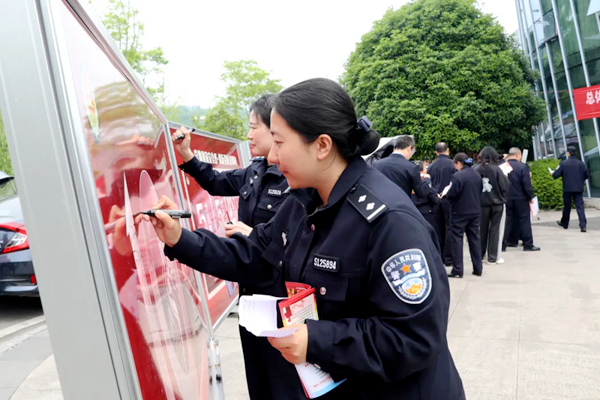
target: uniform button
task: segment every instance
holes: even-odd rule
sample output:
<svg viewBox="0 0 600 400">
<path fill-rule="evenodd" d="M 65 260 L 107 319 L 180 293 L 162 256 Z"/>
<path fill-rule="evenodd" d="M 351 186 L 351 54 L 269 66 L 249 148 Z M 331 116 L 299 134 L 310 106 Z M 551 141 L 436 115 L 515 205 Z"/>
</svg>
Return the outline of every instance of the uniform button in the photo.
<svg viewBox="0 0 600 400">
<path fill-rule="evenodd" d="M 245 191 L 242 193 L 245 195 L 248 193 Z"/>
<path fill-rule="evenodd" d="M 283 263 L 282 261 L 279 261 L 278 266 L 281 267 L 282 267 Z"/>
<path fill-rule="evenodd" d="M 350 193 L 352 193 L 356 192 L 356 187 L 352 187 L 350 191 Z"/>
<path fill-rule="evenodd" d="M 269 204 L 267 207 L 267 209 L 270 209 L 268 210 L 272 209 L 272 205 Z"/>
<path fill-rule="evenodd" d="M 243 288 L 242 291 L 244 294 L 246 292 L 246 288 Z"/>
<path fill-rule="evenodd" d="M 256 175 L 255 174 L 254 179 L 257 179 L 259 177 Z"/>
<path fill-rule="evenodd" d="M 327 292 L 327 291 L 325 287 L 321 287 L 320 290 L 320 294 L 324 296 Z"/>
<path fill-rule="evenodd" d="M 311 230 L 314 231 L 315 231 L 315 226 L 313 223 L 311 226 Z"/>
</svg>

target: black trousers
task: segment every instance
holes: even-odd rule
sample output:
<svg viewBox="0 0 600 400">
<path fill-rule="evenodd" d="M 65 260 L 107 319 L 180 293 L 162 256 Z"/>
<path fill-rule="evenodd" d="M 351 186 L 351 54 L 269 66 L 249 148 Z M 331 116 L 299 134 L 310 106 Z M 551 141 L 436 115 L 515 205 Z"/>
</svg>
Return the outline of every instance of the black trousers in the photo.
<svg viewBox="0 0 600 400">
<path fill-rule="evenodd" d="M 442 249 L 441 248 L 441 242 L 440 238 L 441 236 L 439 228 L 437 222 L 435 211 L 429 204 L 425 204 L 417 207 L 425 219 L 433 228 L 436 233 L 438 248 Z"/>
<path fill-rule="evenodd" d="M 452 237 L 450 203 L 447 199 L 442 199 L 436 208 L 435 213 L 439 236 L 441 255 L 445 265 L 449 265 L 452 264 Z"/>
<path fill-rule="evenodd" d="M 531 213 L 528 200 L 524 199 L 508 199 L 506 206 L 506 224 L 502 247 L 505 248 L 508 244 L 517 245 L 520 237 L 523 241 L 524 247 L 533 247 L 533 241 L 530 214 Z"/>
<path fill-rule="evenodd" d="M 464 272 L 463 257 L 463 238 L 466 232 L 469 245 L 469 249 L 473 265 L 473 272 L 481 274 L 483 269 L 482 262 L 482 256 L 480 236 L 480 214 L 462 215 L 453 214 L 451 219 L 452 241 L 452 258 L 453 264 L 452 273 L 462 276 Z"/>
<path fill-rule="evenodd" d="M 584 207 L 583 194 L 582 192 L 563 192 L 563 198 L 564 204 L 562 217 L 561 222 L 564 228 L 568 228 L 569 223 L 570 219 L 572 201 L 574 200 L 579 220 L 579 225 L 581 229 L 586 229 L 587 223 Z"/>
<path fill-rule="evenodd" d="M 482 255 L 487 253 L 489 262 L 496 262 L 498 258 L 498 252 L 500 229 L 500 225 L 504 208 L 503 205 L 496 205 L 492 206 L 481 206 L 481 227 L 480 231 L 481 241 L 481 247 Z"/>
</svg>

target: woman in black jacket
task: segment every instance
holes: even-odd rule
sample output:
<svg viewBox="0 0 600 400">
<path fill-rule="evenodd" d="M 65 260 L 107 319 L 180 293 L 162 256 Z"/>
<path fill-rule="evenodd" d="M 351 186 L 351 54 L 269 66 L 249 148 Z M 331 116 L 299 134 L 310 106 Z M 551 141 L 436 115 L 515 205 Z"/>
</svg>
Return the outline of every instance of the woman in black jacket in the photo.
<svg viewBox="0 0 600 400">
<path fill-rule="evenodd" d="M 490 146 L 484 147 L 479 155 L 479 161 L 473 169 L 480 174 L 482 178 L 483 187 L 481 201 L 481 228 L 480 232 L 482 255 L 485 255 L 487 250 L 487 264 L 503 264 L 504 260 L 498 257 L 498 253 L 500 228 L 504 205 L 506 202 L 506 194 L 510 185 L 508 178 L 498 166 L 500 158 L 494 148 Z"/>
</svg>

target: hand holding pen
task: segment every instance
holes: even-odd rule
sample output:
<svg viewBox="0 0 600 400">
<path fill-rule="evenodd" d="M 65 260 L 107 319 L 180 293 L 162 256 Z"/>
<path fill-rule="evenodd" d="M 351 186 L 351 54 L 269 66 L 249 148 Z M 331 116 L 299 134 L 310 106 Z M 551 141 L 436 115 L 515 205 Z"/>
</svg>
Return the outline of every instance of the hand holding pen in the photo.
<svg viewBox="0 0 600 400">
<path fill-rule="evenodd" d="M 186 127 L 182 126 L 171 136 L 173 141 L 175 150 L 180 154 L 185 162 L 189 161 L 194 158 L 194 154 L 190 147 L 191 143 L 191 133 L 195 132 L 195 129 L 189 130 Z"/>
<path fill-rule="evenodd" d="M 147 222 L 151 222 L 160 240 L 168 246 L 171 247 L 175 246 L 180 240 L 182 232 L 182 228 L 180 222 L 176 219 L 173 218 L 167 213 L 175 211 L 182 213 L 174 202 L 166 196 L 163 195 L 160 199 L 158 203 L 152 205 L 151 210 L 141 213 L 142 218 Z M 180 213 L 178 217 L 184 217 Z M 153 213 L 153 217 L 149 215 Z"/>
</svg>

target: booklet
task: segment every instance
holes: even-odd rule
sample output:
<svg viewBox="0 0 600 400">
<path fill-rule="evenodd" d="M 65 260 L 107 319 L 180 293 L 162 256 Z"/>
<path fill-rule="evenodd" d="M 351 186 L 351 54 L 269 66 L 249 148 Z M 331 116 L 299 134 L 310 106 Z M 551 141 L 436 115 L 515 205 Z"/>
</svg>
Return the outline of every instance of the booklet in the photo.
<svg viewBox="0 0 600 400">
<path fill-rule="evenodd" d="M 318 320 L 318 316 L 315 289 L 306 284 L 291 282 L 286 282 L 288 298 L 281 298 L 264 295 L 241 296 L 238 311 L 240 324 L 256 336 L 281 338 L 293 335 L 298 329 L 278 329 L 278 308 L 280 311 L 281 318 L 284 328 L 293 325 L 304 324 L 307 319 Z M 311 363 L 306 362 L 295 366 L 308 399 L 313 399 L 319 397 L 331 391 L 345 381 L 335 382 L 329 374 Z"/>
<path fill-rule="evenodd" d="M 505 162 L 501 164 L 500 163 L 499 167 L 503 172 L 507 177 L 511 171 L 512 173 L 513 168 L 512 167 L 508 162 Z"/>
<path fill-rule="evenodd" d="M 539 211 L 539 203 L 538 198 L 537 196 L 533 198 L 531 203 L 530 204 L 530 208 L 532 216 L 532 217 L 536 217 L 538 215 Z"/>
</svg>

